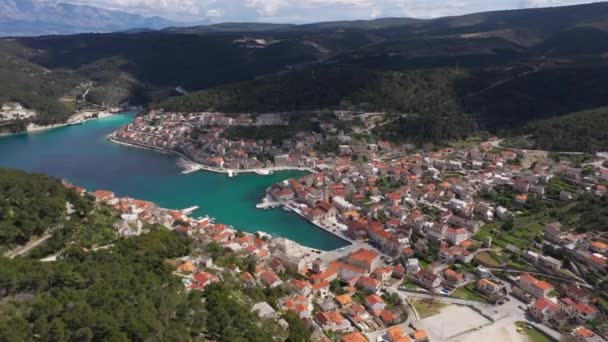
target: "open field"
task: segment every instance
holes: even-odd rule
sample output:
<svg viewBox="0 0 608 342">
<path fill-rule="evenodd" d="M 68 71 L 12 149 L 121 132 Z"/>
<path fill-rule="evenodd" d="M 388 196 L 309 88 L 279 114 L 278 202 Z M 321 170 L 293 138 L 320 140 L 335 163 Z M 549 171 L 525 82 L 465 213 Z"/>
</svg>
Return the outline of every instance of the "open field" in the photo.
<svg viewBox="0 0 608 342">
<path fill-rule="evenodd" d="M 467 332 L 472 331 L 490 323 L 490 321 L 473 310 L 465 306 L 450 305 L 441 309 L 439 314 L 421 320 L 416 323 L 417 327 L 428 330 L 431 341 L 459 340 Z"/>
<path fill-rule="evenodd" d="M 413 305 L 418 313 L 421 319 L 422 319 L 436 315 L 440 313 L 442 309 L 449 305 L 438 302 L 433 302 L 429 300 L 423 300 L 417 300 L 413 301 Z"/>
</svg>

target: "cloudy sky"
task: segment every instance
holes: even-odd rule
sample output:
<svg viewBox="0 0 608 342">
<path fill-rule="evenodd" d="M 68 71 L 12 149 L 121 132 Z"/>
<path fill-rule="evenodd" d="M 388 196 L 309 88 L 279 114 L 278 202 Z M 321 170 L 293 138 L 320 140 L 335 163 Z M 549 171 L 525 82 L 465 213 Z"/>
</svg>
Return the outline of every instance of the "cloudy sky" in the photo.
<svg viewBox="0 0 608 342">
<path fill-rule="evenodd" d="M 593 2 L 582 0 L 61 0 L 66 2 L 86 4 L 113 9 L 118 9 L 148 15 L 157 15 L 180 21 L 196 21 L 202 18 L 209 18 L 216 22 L 227 21 L 254 21 L 299 23 L 335 20 L 368 19 L 392 16 L 426 18 L 493 10 L 538 7 L 570 5 Z M 38 0 L 42 1 L 58 1 L 56 0 Z"/>
</svg>

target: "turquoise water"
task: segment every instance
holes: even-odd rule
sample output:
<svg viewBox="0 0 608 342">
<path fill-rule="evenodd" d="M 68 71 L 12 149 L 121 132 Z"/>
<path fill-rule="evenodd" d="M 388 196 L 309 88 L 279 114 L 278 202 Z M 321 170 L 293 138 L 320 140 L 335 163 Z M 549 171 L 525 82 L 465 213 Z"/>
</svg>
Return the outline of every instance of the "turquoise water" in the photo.
<svg viewBox="0 0 608 342">
<path fill-rule="evenodd" d="M 304 174 L 298 171 L 279 172 L 269 176 L 242 174 L 230 179 L 226 175 L 204 172 L 182 175 L 176 164 L 177 157 L 115 144 L 106 140 L 105 136 L 134 119 L 134 113 L 123 115 L 90 121 L 80 126 L 64 127 L 37 133 L 12 136 L 0 138 L 0 167 L 16 168 L 32 172 L 39 172 L 66 179 L 75 184 L 91 190 L 98 189 L 112 190 L 121 196 L 129 196 L 155 202 L 165 208 L 181 209 L 197 205 L 200 209 L 193 216 L 209 215 L 224 223 L 247 232 L 263 231 L 274 235 L 288 238 L 310 247 L 326 250 L 343 247 L 347 242 L 312 225 L 298 216 L 278 209 L 268 210 L 259 210 L 254 207 L 263 197 L 266 188 L 275 182 Z"/>
</svg>

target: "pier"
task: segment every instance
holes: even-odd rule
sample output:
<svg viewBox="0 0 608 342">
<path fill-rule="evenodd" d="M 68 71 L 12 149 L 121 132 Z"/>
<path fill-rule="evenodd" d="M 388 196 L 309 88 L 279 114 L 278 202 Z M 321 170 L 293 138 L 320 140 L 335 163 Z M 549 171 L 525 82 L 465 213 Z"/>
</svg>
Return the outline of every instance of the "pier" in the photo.
<svg viewBox="0 0 608 342">
<path fill-rule="evenodd" d="M 182 210 L 180 211 L 185 215 L 189 215 L 195 211 L 199 209 L 199 207 L 197 206 L 193 206 Z"/>
</svg>

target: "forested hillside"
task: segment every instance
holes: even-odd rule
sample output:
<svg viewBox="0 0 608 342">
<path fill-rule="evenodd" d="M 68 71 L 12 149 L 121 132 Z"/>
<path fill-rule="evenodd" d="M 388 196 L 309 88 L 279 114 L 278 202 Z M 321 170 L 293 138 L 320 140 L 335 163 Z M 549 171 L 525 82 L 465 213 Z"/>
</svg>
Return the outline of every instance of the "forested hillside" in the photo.
<svg viewBox="0 0 608 342">
<path fill-rule="evenodd" d="M 591 152 L 608 151 L 608 106 L 596 109 L 583 111 L 550 119 L 532 122 L 524 127 L 523 133 L 529 135 L 533 144 L 532 148 L 567 152 L 586 151 Z"/>
<path fill-rule="evenodd" d="M 71 189 L 67 189 L 57 180 L 45 175 L 27 174 L 21 171 L 4 169 L 0 169 L 0 248 L 26 244 L 34 236 L 41 236 L 56 230 L 65 230 L 67 224 L 71 230 L 78 221 L 87 218 L 92 210 L 92 200 L 81 196 Z M 73 211 L 73 221 L 69 222 L 66 210 L 66 203 L 70 203 Z"/>
<path fill-rule="evenodd" d="M 9 248 L 45 232 L 55 225 L 65 226 L 54 233 L 53 237 L 25 255 L 13 259 L 0 255 L 0 341 L 195 341 L 206 340 L 227 341 L 271 341 L 275 337 L 286 338 L 288 334 L 273 322 L 261 320 L 250 308 L 253 300 L 265 300 L 275 295 L 271 290 L 245 293 L 245 288 L 228 274 L 223 276 L 222 284 L 209 286 L 203 291 L 186 292 L 180 278 L 172 275 L 171 259 L 186 256 L 193 251 L 190 238 L 170 231 L 161 226 L 148 226 L 149 233 L 137 237 L 121 238 L 114 234 L 113 223 L 118 215 L 101 204 L 93 204 L 91 198 L 83 197 L 66 188 L 57 180 L 41 175 L 28 174 L 18 171 L 0 169 L 0 247 Z M 95 251 L 84 248 L 99 243 L 100 232 L 109 233 L 105 242 L 113 244 Z M 54 261 L 42 262 L 37 259 L 61 249 L 60 256 Z M 66 219 L 66 201 L 72 203 L 74 212 L 70 220 Z M 300 333 L 295 323 L 292 333 Z"/>
<path fill-rule="evenodd" d="M 441 136 L 450 139 L 478 129 L 496 131 L 521 129 L 527 122 L 608 105 L 608 93 L 602 83 L 608 75 L 604 57 L 608 50 L 606 23 L 608 3 L 577 6 L 493 12 L 430 20 L 388 19 L 369 21 L 323 23 L 304 25 L 228 24 L 144 32 L 9 39 L 0 40 L 0 57 L 6 61 L 0 68 L 0 77 L 16 81 L 1 83 L 0 101 L 17 101 L 40 112 L 38 123 L 61 122 L 77 107 L 90 105 L 159 104 L 169 110 L 277 111 L 312 109 L 357 109 L 432 116 L 430 118 L 401 120 L 382 130 L 386 136 L 399 140 L 410 139 L 398 134 L 414 120 L 413 126 L 435 128 L 437 124 L 474 121 L 473 126 L 440 134 L 424 132 L 416 138 Z M 23 128 L 23 123 L 13 123 L 13 127 Z"/>
</svg>

